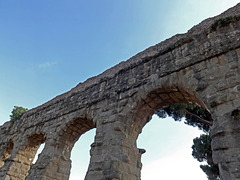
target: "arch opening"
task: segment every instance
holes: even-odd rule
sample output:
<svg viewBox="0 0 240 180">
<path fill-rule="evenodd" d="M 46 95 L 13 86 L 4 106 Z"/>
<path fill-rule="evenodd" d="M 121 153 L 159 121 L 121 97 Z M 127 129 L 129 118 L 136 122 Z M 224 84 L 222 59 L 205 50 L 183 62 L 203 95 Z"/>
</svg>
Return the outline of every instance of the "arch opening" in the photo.
<svg viewBox="0 0 240 180">
<path fill-rule="evenodd" d="M 28 164 L 29 166 L 29 168 L 34 165 L 34 162 L 35 164 L 37 158 L 40 153 L 39 152 L 42 148 L 40 149 L 41 146 L 45 144 L 45 139 L 44 135 L 40 133 L 41 134 L 35 134 L 28 137 L 28 142 L 29 142 L 27 146 L 24 151 L 24 153 L 27 158 L 25 158 L 27 162 L 24 162 L 24 164 Z"/>
<path fill-rule="evenodd" d="M 90 130 L 94 128 L 95 126 L 92 121 L 80 118 L 74 118 L 73 120 L 67 121 L 56 128 L 57 132 L 54 132 L 57 134 L 51 134 L 50 136 L 46 135 L 45 145 L 36 162 L 34 166 L 32 166 L 26 179 L 34 179 L 39 178 L 39 173 L 42 178 L 48 178 L 55 179 L 56 177 L 60 177 L 63 179 L 69 179 L 72 164 L 71 157 L 71 153 L 75 143 L 79 139 L 81 135 Z"/>
<path fill-rule="evenodd" d="M 82 180 L 84 179 L 89 165 L 90 157 L 90 150 L 91 146 L 89 146 L 93 143 L 95 134 L 96 132 L 96 128 L 94 128 L 81 135 L 81 137 L 75 143 L 71 153 L 71 159 L 72 163 L 71 172 L 69 180 Z"/>
<path fill-rule="evenodd" d="M 173 118 L 160 119 L 157 115 L 153 115 L 152 119 L 146 125 L 143 129 L 143 132 L 139 136 L 137 140 L 137 144 L 138 148 L 143 148 L 147 151 L 142 155 L 141 160 L 142 164 L 141 177 L 142 180 L 155 179 L 193 179 L 200 180 L 207 179 L 205 173 L 199 168 L 200 164 L 197 160 L 192 157 L 192 151 L 191 147 L 193 144 L 193 140 L 195 137 L 199 137 L 202 132 L 196 128 L 191 127 L 184 124 L 183 121 L 179 122 L 174 122 Z M 191 169 L 191 171 L 187 170 Z"/>
<path fill-rule="evenodd" d="M 136 132 L 136 140 L 138 135 L 142 132 L 143 127 L 150 121 L 153 115 L 161 109 L 167 107 L 172 104 L 182 103 L 186 103 L 195 104 L 205 109 L 207 109 L 206 105 L 202 102 L 200 98 L 194 93 L 185 90 L 181 88 L 173 87 L 172 88 L 164 89 L 157 89 L 149 93 L 143 98 L 142 99 L 138 108 L 135 114 L 132 130 Z"/>
<path fill-rule="evenodd" d="M 58 133 L 59 135 L 59 140 L 58 138 L 59 145 L 64 145 L 66 149 L 67 147 L 69 152 L 67 155 L 69 158 L 71 162 L 71 166 L 69 170 L 69 179 L 72 180 L 80 179 L 84 179 L 89 164 L 88 163 L 90 159 L 90 155 L 89 150 L 90 150 L 90 146 L 93 142 L 93 140 L 95 133 L 95 124 L 90 120 L 80 118 L 76 118 L 68 123 L 63 130 Z M 86 144 L 90 144 L 87 147 Z M 77 159 L 73 159 L 73 157 L 75 158 Z"/>
<path fill-rule="evenodd" d="M 155 90 L 148 94 L 143 101 L 142 105 L 138 108 L 134 122 L 134 134 L 136 134 L 136 146 L 139 146 L 139 148 L 146 148 L 143 143 L 138 143 L 141 142 L 141 134 L 146 124 L 148 124 L 146 128 L 147 134 L 142 137 L 147 144 L 147 148 L 151 148 L 157 154 L 161 157 L 163 165 L 161 161 L 157 162 L 157 157 L 152 160 L 151 166 L 155 167 L 159 165 L 159 168 L 164 168 L 163 164 L 166 163 L 171 164 L 171 162 L 167 162 L 168 157 L 164 157 L 167 153 L 167 151 L 172 152 L 170 159 L 174 160 L 175 165 L 177 164 L 176 157 L 180 156 L 179 160 L 183 162 L 177 163 L 180 168 L 182 163 L 183 166 L 184 159 L 180 157 L 182 157 L 181 153 L 188 152 L 188 158 L 190 164 L 195 164 L 195 170 L 201 173 L 203 178 L 207 177 L 199 167 L 199 162 L 191 156 L 191 148 L 193 139 L 199 136 L 204 133 L 204 132 L 181 123 L 180 128 L 174 127 L 177 125 L 171 122 L 171 126 L 165 119 L 163 124 L 154 114 L 160 110 L 174 104 L 180 103 L 184 103 L 195 104 L 205 109 L 207 109 L 205 105 L 197 95 L 192 93 L 187 92 L 182 89 L 174 88 L 161 90 Z M 143 155 L 143 162 L 147 164 L 146 170 L 143 163 L 143 179 L 151 179 L 151 177 L 146 177 L 147 170 L 149 174 L 154 174 L 154 172 L 160 172 L 160 169 L 152 168 L 153 172 L 150 172 L 148 166 L 151 159 L 148 155 L 148 149 L 145 149 L 147 153 Z M 182 141 L 186 141 L 177 137 L 185 134 L 188 134 L 188 142 L 188 149 L 182 147 Z M 163 151 L 166 142 L 172 142 L 169 147 L 166 148 L 166 151 Z M 161 137 L 160 132 L 156 133 L 157 129 L 163 132 L 163 137 Z M 147 136 L 153 136 L 152 139 L 147 140 Z M 181 147 L 180 149 L 173 146 L 173 144 Z M 155 129 L 156 131 L 152 133 L 151 128 Z M 158 149 L 159 146 L 156 146 L 156 143 L 160 145 L 160 149 Z M 176 129 L 176 133 L 173 132 L 173 129 Z M 179 134 L 175 138 L 174 134 Z M 169 172 L 164 170 L 163 174 L 164 173 Z M 162 176 L 158 176 L 159 178 L 163 178 Z M 162 138 L 167 136 L 167 139 Z M 170 136 L 172 139 L 168 140 Z M 172 119 L 168 122 L 175 120 Z M 191 137 L 189 140 L 189 134 Z M 151 120 L 154 119 L 154 122 Z M 151 146 L 151 142 L 153 141 Z M 150 127 L 150 129 L 147 128 Z M 190 134 L 193 133 L 193 135 Z M 174 167 L 177 168 L 177 166 Z"/>
<path fill-rule="evenodd" d="M 37 160 L 45 146 L 45 142 L 41 144 L 38 149 L 36 155 L 35 153 L 35 157 L 33 159 L 31 166 L 34 166 Z"/>
<path fill-rule="evenodd" d="M 11 168 L 8 170 L 13 172 L 12 173 L 20 179 L 25 179 L 28 173 L 35 155 L 41 143 L 42 144 L 45 140 L 44 135 L 42 134 L 34 134 L 29 136 L 23 141 L 22 140 L 22 144 L 14 145 L 13 146 L 13 142 L 10 142 L 9 144 L 6 152 L 5 155 L 8 156 L 11 162 L 11 163 L 7 165 L 13 164 L 11 166 L 15 168 Z M 13 149 L 14 147 L 14 151 Z"/>
</svg>

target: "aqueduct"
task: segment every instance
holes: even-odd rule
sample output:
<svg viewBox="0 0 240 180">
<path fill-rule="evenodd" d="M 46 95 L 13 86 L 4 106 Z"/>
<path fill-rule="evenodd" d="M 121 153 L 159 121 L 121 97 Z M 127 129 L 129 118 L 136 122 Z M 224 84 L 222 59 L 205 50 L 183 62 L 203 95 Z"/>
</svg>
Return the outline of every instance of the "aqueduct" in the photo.
<svg viewBox="0 0 240 180">
<path fill-rule="evenodd" d="M 185 34 L 177 35 L 145 50 L 99 75 L 79 84 L 74 88 L 42 105 L 26 112 L 19 121 L 15 122 L 12 127 L 8 122 L 0 127 L 0 180 L 68 180 L 70 173 L 71 163 L 70 156 L 72 148 L 81 135 L 92 128 L 96 128 L 95 139 L 90 151 L 91 158 L 85 180 L 136 180 L 140 179 L 142 150 L 136 147 L 136 140 L 143 127 L 155 112 L 161 108 L 173 103 L 184 102 L 196 103 L 208 109 L 211 113 L 214 120 L 211 130 L 213 158 L 220 168 L 220 173 L 223 180 L 240 180 L 240 40 L 240 4 L 239 4 L 220 15 L 206 20 L 191 29 Z M 30 166 L 39 146 L 45 141 L 45 146 L 35 165 Z"/>
</svg>

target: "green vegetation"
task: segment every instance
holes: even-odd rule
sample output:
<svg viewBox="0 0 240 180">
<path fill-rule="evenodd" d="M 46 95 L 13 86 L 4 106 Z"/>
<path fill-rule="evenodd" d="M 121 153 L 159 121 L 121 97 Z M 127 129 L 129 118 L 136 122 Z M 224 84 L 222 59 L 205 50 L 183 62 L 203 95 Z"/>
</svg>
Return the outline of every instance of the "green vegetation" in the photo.
<svg viewBox="0 0 240 180">
<path fill-rule="evenodd" d="M 229 16 L 215 20 L 213 24 L 212 24 L 210 28 L 212 29 L 210 30 L 216 30 L 218 26 L 219 27 L 223 27 L 228 25 L 233 22 L 235 22 L 239 20 L 240 20 L 240 16 Z"/>
<path fill-rule="evenodd" d="M 211 143 L 211 139 L 209 135 L 203 134 L 199 137 L 196 137 L 193 141 L 192 152 L 192 156 L 198 160 L 200 162 L 206 161 L 207 163 L 207 165 L 200 165 L 200 168 L 204 171 L 207 176 L 209 180 L 214 180 L 219 179 L 219 171 L 218 166 L 214 164 L 212 158 Z"/>
<path fill-rule="evenodd" d="M 20 106 L 14 106 L 14 107 L 11 113 L 10 117 L 10 121 L 11 127 L 13 125 L 15 121 L 20 120 L 20 119 L 24 112 L 25 112 L 29 109 L 25 108 L 24 108 Z"/>
<path fill-rule="evenodd" d="M 209 180 L 216 180 L 220 178 L 218 166 L 213 163 L 211 147 L 211 139 L 209 135 L 210 127 L 212 125 L 212 121 L 213 121 L 209 112 L 205 109 L 193 104 L 185 103 L 176 103 L 178 104 L 173 104 L 167 107 L 162 109 L 156 113 L 160 118 L 165 118 L 168 116 L 172 117 L 175 121 L 180 121 L 185 118 L 185 124 L 195 127 L 197 127 L 205 133 L 200 136 L 193 139 L 192 154 L 192 156 L 200 162 L 204 161 L 208 164 L 204 165 L 200 165 L 200 168 L 204 171 L 207 176 Z"/>
</svg>

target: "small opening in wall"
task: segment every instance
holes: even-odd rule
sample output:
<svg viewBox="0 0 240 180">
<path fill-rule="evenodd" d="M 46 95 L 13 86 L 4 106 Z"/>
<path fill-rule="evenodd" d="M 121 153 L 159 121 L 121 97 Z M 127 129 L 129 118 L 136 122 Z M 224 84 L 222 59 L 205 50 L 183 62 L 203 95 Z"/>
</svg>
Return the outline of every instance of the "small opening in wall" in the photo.
<svg viewBox="0 0 240 180">
<path fill-rule="evenodd" d="M 43 134 L 35 134 L 28 137 L 29 141 L 28 147 L 26 148 L 25 152 L 27 156 L 29 164 L 30 165 L 31 165 L 36 162 L 35 158 L 36 160 L 40 151 L 41 152 L 44 146 L 45 138 Z"/>
<path fill-rule="evenodd" d="M 231 116 L 236 117 L 240 115 L 240 110 L 237 109 L 233 111 L 232 112 Z"/>
<path fill-rule="evenodd" d="M 33 157 L 33 161 L 31 158 L 32 162 L 32 165 L 35 165 L 36 161 L 37 161 L 38 157 L 41 153 L 44 148 L 45 144 L 46 143 L 42 143 L 39 148 L 34 158 Z"/>
</svg>

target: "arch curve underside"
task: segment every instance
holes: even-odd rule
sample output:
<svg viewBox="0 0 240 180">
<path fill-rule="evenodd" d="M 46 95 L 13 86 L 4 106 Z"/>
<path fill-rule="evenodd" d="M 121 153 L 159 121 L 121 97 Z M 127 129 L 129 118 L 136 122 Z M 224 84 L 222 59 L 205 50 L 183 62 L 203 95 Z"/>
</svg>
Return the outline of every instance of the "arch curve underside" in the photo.
<svg viewBox="0 0 240 180">
<path fill-rule="evenodd" d="M 209 110 L 214 120 L 211 130 L 213 159 L 219 167 L 222 180 L 240 179 L 240 145 L 239 141 L 240 129 L 240 24 L 240 4 L 239 4 L 220 15 L 206 20 L 191 29 L 185 34 L 176 35 L 171 38 L 151 47 L 123 62 L 107 70 L 98 76 L 89 79 L 63 94 L 58 96 L 42 105 L 26 112 L 21 119 L 12 125 L 8 121 L 0 127 L 0 179 L 57 180 L 67 180 L 70 174 L 71 162 L 71 150 L 80 136 L 92 128 L 96 128 L 95 140 L 91 145 L 90 153 L 91 157 L 85 180 L 112 179 L 135 180 L 140 179 L 142 166 L 141 159 L 144 150 L 137 148 L 136 141 L 144 126 L 155 112 L 160 109 L 174 103 L 184 102 L 195 103 Z M 31 163 L 41 143 L 45 143 L 45 147 L 34 165 Z"/>
</svg>

